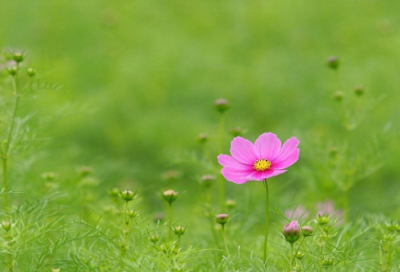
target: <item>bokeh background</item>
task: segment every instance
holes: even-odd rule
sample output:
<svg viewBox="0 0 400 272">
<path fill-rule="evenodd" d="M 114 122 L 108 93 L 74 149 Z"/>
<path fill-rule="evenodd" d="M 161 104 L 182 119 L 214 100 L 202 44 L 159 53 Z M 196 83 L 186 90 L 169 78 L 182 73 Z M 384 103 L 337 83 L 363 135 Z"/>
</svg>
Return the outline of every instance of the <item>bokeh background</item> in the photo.
<svg viewBox="0 0 400 272">
<path fill-rule="evenodd" d="M 192 201 L 198 196 L 199 176 L 217 172 L 216 157 L 218 153 L 218 115 L 212 104 L 217 98 L 226 98 L 232 105 L 226 115 L 225 153 L 229 153 L 230 128 L 238 126 L 246 130 L 245 137 L 253 141 L 263 132 L 272 131 L 283 140 L 295 135 L 301 142 L 301 159 L 287 174 L 274 178 L 272 183 L 273 203 L 289 207 L 299 204 L 309 205 L 330 199 L 341 205 L 340 192 L 333 187 L 320 187 L 321 171 L 316 166 L 331 147 L 345 148 L 349 153 L 362 151 L 373 142 L 377 155 L 371 154 L 371 168 L 382 165 L 378 170 L 360 180 L 349 192 L 351 214 L 356 215 L 363 211 L 398 215 L 400 162 L 398 139 L 399 93 L 400 33 L 400 1 L 316 1 L 240 1 L 236 0 L 170 1 L 163 0 L 129 1 L 74 1 L 16 0 L 0 2 L 0 46 L 4 52 L 21 50 L 26 53 L 28 65 L 38 69 L 39 90 L 22 98 L 20 116 L 32 115 L 29 124 L 41 141 L 39 147 L 19 153 L 11 163 L 14 189 L 24 195 L 42 195 L 45 190 L 40 174 L 51 170 L 57 174 L 57 181 L 61 187 L 74 189 L 75 168 L 86 164 L 94 168 L 99 184 L 91 190 L 106 198 L 108 190 L 114 187 L 138 190 L 145 210 L 152 212 L 162 209 L 162 203 L 157 193 L 165 189 L 184 191 L 182 203 Z M 350 133 L 343 127 L 339 103 L 331 98 L 336 91 L 344 91 L 345 97 L 352 97 L 354 86 L 364 85 L 366 114 L 358 127 Z M 246 202 L 239 200 L 239 205 L 251 209 L 256 207 L 261 184 L 234 185 L 229 183 L 227 195 L 235 200 L 246 192 Z M 207 133 L 210 138 L 207 146 L 214 168 L 204 161 L 197 140 L 198 133 Z M 344 87 L 337 79 L 335 72 L 327 67 L 326 59 L 333 55 L 340 57 L 340 74 Z M 4 98 L 12 92 L 4 70 L 2 76 Z M 358 107 L 356 97 L 343 107 Z M 192 208 L 187 205 L 181 208 L 188 214 Z M 312 171 L 319 171 L 318 178 L 313 177 Z M 190 219 L 180 218 L 189 225 Z"/>
</svg>

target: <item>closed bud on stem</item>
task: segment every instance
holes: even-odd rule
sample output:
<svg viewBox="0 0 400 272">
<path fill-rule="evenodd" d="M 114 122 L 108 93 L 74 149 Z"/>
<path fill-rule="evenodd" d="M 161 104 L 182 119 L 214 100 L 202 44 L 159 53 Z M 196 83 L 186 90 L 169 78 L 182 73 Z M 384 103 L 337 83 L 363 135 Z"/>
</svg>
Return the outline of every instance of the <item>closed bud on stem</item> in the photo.
<svg viewBox="0 0 400 272">
<path fill-rule="evenodd" d="M 12 56 L 12 58 L 15 62 L 19 63 L 23 61 L 24 59 L 24 55 L 22 53 L 18 52 L 16 54 L 15 52 Z"/>
<path fill-rule="evenodd" d="M 108 194 L 112 197 L 118 197 L 119 193 L 120 192 L 118 188 L 114 188 L 110 190 L 109 189 Z"/>
<path fill-rule="evenodd" d="M 154 244 L 159 240 L 159 236 L 157 235 L 153 235 L 149 237 L 149 241 L 153 243 Z"/>
<path fill-rule="evenodd" d="M 338 151 L 337 147 L 333 146 L 328 149 L 329 154 L 331 157 L 335 157 L 336 156 Z"/>
<path fill-rule="evenodd" d="M 52 172 L 47 172 L 42 174 L 42 178 L 46 181 L 53 181 L 55 177 L 55 174 Z"/>
<path fill-rule="evenodd" d="M 211 175 L 203 175 L 200 180 L 200 182 L 203 186 L 207 188 L 211 187 L 215 180 L 215 176 Z"/>
<path fill-rule="evenodd" d="M 360 96 L 362 96 L 364 94 L 364 90 L 363 86 L 356 86 L 354 89 L 354 91 L 355 95 Z"/>
<path fill-rule="evenodd" d="M 178 193 L 172 190 L 168 190 L 166 191 L 165 191 L 161 194 L 162 198 L 170 204 L 175 201 L 178 197 Z"/>
<path fill-rule="evenodd" d="M 301 235 L 301 231 L 298 221 L 293 221 L 283 227 L 283 234 L 287 242 L 292 243 L 296 242 L 300 237 Z"/>
<path fill-rule="evenodd" d="M 333 264 L 333 259 L 331 258 L 327 258 L 329 259 L 325 259 L 323 260 L 321 265 L 324 266 L 332 266 Z"/>
<path fill-rule="evenodd" d="M 181 226 L 177 226 L 173 228 L 173 230 L 174 234 L 175 234 L 179 237 L 185 233 L 186 232 L 186 228 Z"/>
<path fill-rule="evenodd" d="M 9 222 L 2 222 L 2 227 L 7 233 L 11 228 L 11 223 Z"/>
<path fill-rule="evenodd" d="M 83 166 L 76 169 L 77 173 L 83 177 L 85 177 L 93 173 L 93 169 L 91 167 L 87 166 Z"/>
<path fill-rule="evenodd" d="M 28 68 L 27 71 L 28 76 L 30 77 L 34 77 L 35 76 L 37 72 L 36 69 L 32 68 Z"/>
<path fill-rule="evenodd" d="M 226 111 L 229 107 L 229 103 L 226 99 L 220 98 L 222 99 L 217 99 L 214 103 L 215 109 L 220 113 L 222 113 Z"/>
<path fill-rule="evenodd" d="M 245 132 L 242 128 L 238 127 L 233 127 L 235 128 L 230 129 L 230 133 L 233 137 L 242 136 Z"/>
<path fill-rule="evenodd" d="M 215 217 L 217 218 L 215 219 L 217 223 L 223 226 L 229 221 L 229 215 L 225 214 L 219 214 Z"/>
<path fill-rule="evenodd" d="M 234 209 L 236 206 L 236 202 L 233 200 L 227 200 L 226 203 L 225 202 L 227 208 L 230 209 Z"/>
<path fill-rule="evenodd" d="M 324 225 L 328 224 L 329 220 L 329 217 L 326 215 L 318 215 L 317 222 L 320 225 Z"/>
<path fill-rule="evenodd" d="M 305 254 L 304 253 L 299 251 L 299 252 L 296 253 L 295 258 L 301 260 L 304 258 Z"/>
<path fill-rule="evenodd" d="M 327 63 L 328 67 L 335 70 L 338 69 L 339 65 L 339 61 L 338 57 L 334 56 L 332 56 L 327 59 Z"/>
<path fill-rule="evenodd" d="M 124 191 L 120 193 L 120 197 L 127 202 L 132 201 L 134 199 L 135 195 L 135 193 L 131 191 L 127 190 Z"/>
<path fill-rule="evenodd" d="M 133 218 L 139 216 L 140 212 L 139 212 L 135 210 L 129 210 L 128 213 L 127 213 L 130 218 Z"/>
<path fill-rule="evenodd" d="M 8 73 L 12 76 L 15 76 L 18 72 L 18 68 L 15 66 L 11 66 L 13 67 L 8 67 L 7 69 Z"/>
<path fill-rule="evenodd" d="M 198 135 L 197 140 L 200 144 L 202 144 L 206 143 L 209 137 L 208 134 L 204 133 L 202 133 Z"/>
<path fill-rule="evenodd" d="M 344 95 L 343 92 L 339 91 L 337 92 L 333 95 L 333 99 L 339 102 L 343 100 Z"/>
<path fill-rule="evenodd" d="M 312 227 L 308 226 L 303 226 L 302 229 L 302 235 L 305 237 L 311 236 L 313 235 L 313 231 Z"/>
</svg>

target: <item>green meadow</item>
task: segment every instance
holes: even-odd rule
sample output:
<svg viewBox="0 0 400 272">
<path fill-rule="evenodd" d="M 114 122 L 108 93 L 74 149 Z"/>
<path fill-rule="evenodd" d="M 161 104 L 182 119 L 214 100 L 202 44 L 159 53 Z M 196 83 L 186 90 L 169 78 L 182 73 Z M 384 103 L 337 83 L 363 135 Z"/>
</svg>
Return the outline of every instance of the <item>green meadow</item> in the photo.
<svg viewBox="0 0 400 272">
<path fill-rule="evenodd" d="M 400 231 L 400 167 L 399 122 L 400 2 L 369 0 L 315 1 L 250 1 L 226 0 L 182 1 L 148 0 L 82 1 L 14 0 L 0 2 L 0 201 L 0 271 L 325 271 L 400 271 L 399 235 Z M 264 132 L 273 132 L 283 143 L 293 136 L 299 140 L 300 158 L 282 174 L 263 181 L 253 181 L 237 184 L 224 178 L 216 156 L 223 154 L 231 155 L 232 140 L 238 135 L 254 143 Z M 267 203 L 264 188 L 270 190 Z"/>
</svg>

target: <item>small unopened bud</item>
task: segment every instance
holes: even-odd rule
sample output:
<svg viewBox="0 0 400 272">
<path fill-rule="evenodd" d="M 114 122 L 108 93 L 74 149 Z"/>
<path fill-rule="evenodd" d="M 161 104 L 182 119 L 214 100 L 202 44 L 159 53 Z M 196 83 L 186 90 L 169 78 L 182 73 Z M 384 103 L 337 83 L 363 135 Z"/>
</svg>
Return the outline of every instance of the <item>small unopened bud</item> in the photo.
<svg viewBox="0 0 400 272">
<path fill-rule="evenodd" d="M 168 202 L 170 204 L 176 200 L 178 196 L 178 193 L 172 190 L 169 190 L 165 191 L 161 194 L 162 198 Z"/>
<path fill-rule="evenodd" d="M 299 251 L 299 252 L 296 253 L 295 258 L 300 260 L 304 258 L 305 254 L 304 253 Z"/>
<path fill-rule="evenodd" d="M 318 215 L 317 222 L 320 225 L 326 225 L 329 221 L 329 217 L 326 215 Z"/>
<path fill-rule="evenodd" d="M 43 173 L 41 177 L 46 181 L 53 181 L 55 177 L 55 174 L 52 172 L 45 172 L 47 173 Z"/>
<path fill-rule="evenodd" d="M 76 169 L 77 173 L 83 177 L 85 177 L 91 174 L 92 174 L 93 170 L 91 167 L 87 166 L 83 166 Z"/>
<path fill-rule="evenodd" d="M 153 243 L 154 244 L 159 240 L 159 236 L 157 235 L 153 235 L 149 237 L 149 241 Z"/>
<path fill-rule="evenodd" d="M 135 195 L 135 193 L 131 191 L 127 190 L 124 191 L 120 193 L 120 197 L 127 202 L 132 201 L 134 199 Z"/>
<path fill-rule="evenodd" d="M 337 147 L 333 146 L 329 148 L 328 151 L 330 156 L 334 157 L 336 156 L 338 151 Z"/>
<path fill-rule="evenodd" d="M 211 187 L 215 180 L 215 176 L 211 175 L 203 175 L 200 180 L 200 182 L 203 186 L 207 188 Z"/>
<path fill-rule="evenodd" d="M 9 231 L 11 228 L 11 223 L 9 222 L 2 222 L 2 227 L 5 231 Z"/>
<path fill-rule="evenodd" d="M 333 99 L 340 102 L 341 101 L 342 101 L 344 96 L 343 92 L 339 91 L 337 92 L 333 95 Z"/>
<path fill-rule="evenodd" d="M 17 74 L 18 70 L 19 69 L 15 66 L 11 66 L 13 67 L 8 67 L 7 69 L 8 73 L 12 76 L 15 76 Z"/>
<path fill-rule="evenodd" d="M 18 52 L 16 54 L 15 52 L 12 56 L 12 58 L 15 62 L 19 63 L 23 61 L 24 59 L 24 55 L 22 53 Z"/>
<path fill-rule="evenodd" d="M 303 226 L 302 229 L 302 235 L 305 237 L 311 236 L 313 235 L 313 231 L 312 227 L 308 226 Z"/>
<path fill-rule="evenodd" d="M 175 234 L 179 237 L 185 233 L 186 232 L 186 228 L 181 226 L 177 226 L 173 228 L 173 230 L 174 234 Z"/>
<path fill-rule="evenodd" d="M 364 94 L 364 90 L 363 86 L 356 86 L 354 89 L 354 93 L 358 96 L 362 96 Z"/>
<path fill-rule="evenodd" d="M 223 226 L 224 225 L 228 222 L 229 218 L 229 215 L 225 214 L 218 214 L 216 217 L 216 222 L 221 225 Z"/>
<path fill-rule="evenodd" d="M 198 142 L 202 144 L 206 143 L 209 137 L 208 134 L 204 133 L 202 133 L 198 135 L 197 140 Z"/>
<path fill-rule="evenodd" d="M 222 113 L 226 111 L 229 107 L 229 103 L 226 99 L 220 98 L 222 99 L 217 99 L 214 103 L 215 109 L 220 113 Z"/>
<path fill-rule="evenodd" d="M 235 128 L 230 129 L 230 133 L 233 137 L 242 136 L 245 132 L 242 128 L 238 127 L 233 127 Z"/>
<path fill-rule="evenodd" d="M 128 251 L 128 247 L 125 242 L 121 242 L 120 244 L 120 248 L 122 252 L 124 252 Z"/>
<path fill-rule="evenodd" d="M 333 264 L 333 259 L 329 258 L 330 259 L 324 259 L 322 262 L 322 266 L 332 266 Z"/>
<path fill-rule="evenodd" d="M 129 210 L 128 213 L 127 213 L 130 218 L 133 218 L 139 216 L 140 212 L 139 212 L 135 210 Z"/>
<path fill-rule="evenodd" d="M 338 57 L 334 56 L 332 56 L 327 59 L 327 64 L 329 68 L 336 70 L 339 66 L 339 61 Z"/>
<path fill-rule="evenodd" d="M 112 197 L 118 197 L 118 196 L 120 192 L 121 191 L 117 188 L 114 188 L 110 190 L 109 189 L 108 194 Z"/>
<path fill-rule="evenodd" d="M 297 241 L 300 237 L 301 231 L 298 221 L 293 221 L 283 227 L 283 234 L 287 242 L 293 243 Z"/>
<path fill-rule="evenodd" d="M 154 223 L 158 223 L 162 221 L 163 219 L 164 221 L 164 215 L 161 213 L 156 213 L 155 215 L 154 213 L 153 220 L 156 222 Z"/>
<path fill-rule="evenodd" d="M 36 69 L 32 68 L 28 68 L 27 71 L 28 76 L 30 77 L 34 77 L 35 76 L 37 72 Z"/>
<path fill-rule="evenodd" d="M 236 206 L 236 202 L 233 200 L 227 200 L 226 203 L 225 202 L 227 208 L 230 209 L 234 209 Z"/>
</svg>

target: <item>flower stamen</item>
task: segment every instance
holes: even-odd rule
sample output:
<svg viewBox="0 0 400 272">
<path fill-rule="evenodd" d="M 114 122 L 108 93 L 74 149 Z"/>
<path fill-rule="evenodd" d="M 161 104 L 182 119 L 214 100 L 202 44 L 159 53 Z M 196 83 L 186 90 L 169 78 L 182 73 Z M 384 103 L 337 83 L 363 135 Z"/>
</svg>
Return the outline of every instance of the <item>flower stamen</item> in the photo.
<svg viewBox="0 0 400 272">
<path fill-rule="evenodd" d="M 264 171 L 270 168 L 271 164 L 271 162 L 267 160 L 256 160 L 256 162 L 254 164 L 254 169 L 257 171 Z"/>
</svg>

